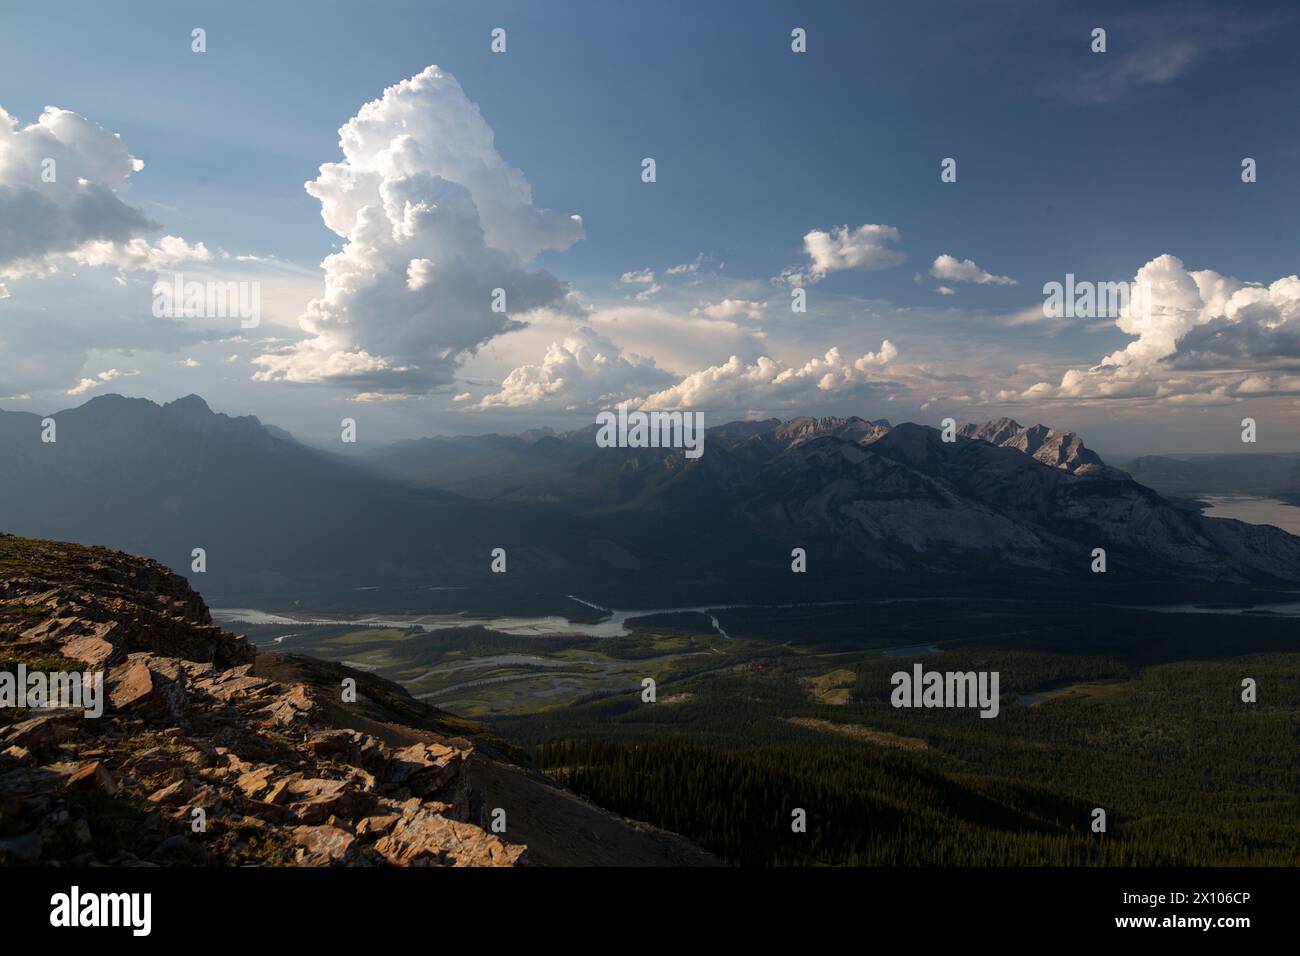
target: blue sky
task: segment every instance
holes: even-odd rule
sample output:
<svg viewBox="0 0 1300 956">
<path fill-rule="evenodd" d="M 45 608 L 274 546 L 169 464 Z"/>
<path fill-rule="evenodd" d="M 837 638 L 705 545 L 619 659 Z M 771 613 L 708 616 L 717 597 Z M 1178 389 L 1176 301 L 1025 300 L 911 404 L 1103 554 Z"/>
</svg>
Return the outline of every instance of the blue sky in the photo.
<svg viewBox="0 0 1300 956">
<path fill-rule="evenodd" d="M 1161 255 L 1178 257 L 1149 271 L 1161 288 L 1187 288 L 1191 274 L 1212 272 L 1248 290 L 1295 275 L 1300 257 L 1300 143 L 1295 49 L 1300 23 L 1293 4 L 861 3 L 430 3 L 312 4 L 49 3 L 7 8 L 0 33 L 0 106 L 23 128 L 53 105 L 112 131 L 144 166 L 114 191 L 174 236 L 237 256 L 273 258 L 275 268 L 243 277 L 276 284 L 276 309 L 257 334 L 302 339 L 297 318 L 322 288 L 321 260 L 347 243 L 321 221 L 322 202 L 302 188 L 324 163 L 340 161 L 339 128 L 391 86 L 437 64 L 480 110 L 501 161 L 528 180 L 533 206 L 582 216 L 582 235 L 522 260 L 523 271 L 544 270 L 582 298 L 511 317 L 530 329 L 485 327 L 435 375 L 336 379 L 297 365 L 256 382 L 258 345 L 159 332 L 155 346 L 132 314 L 119 335 L 84 313 L 102 299 L 95 272 L 147 288 L 154 276 L 80 261 L 44 276 L 1 274 L 0 338 L 14 381 L 0 380 L 6 406 L 50 411 L 111 389 L 165 400 L 195 390 L 224 410 L 255 413 L 310 436 L 332 433 L 337 413 L 363 406 L 377 437 L 583 423 L 610 397 L 698 403 L 714 421 L 750 414 L 857 413 L 872 417 L 977 419 L 1005 414 L 1077 428 L 1101 448 L 1213 450 L 1244 413 L 1265 415 L 1261 447 L 1294 445 L 1297 389 L 1286 336 L 1257 336 L 1252 321 L 1275 333 L 1293 314 L 1289 288 L 1227 306 L 1206 290 L 1202 308 L 1178 302 L 1183 330 L 1220 323 L 1213 355 L 1151 343 L 1113 374 L 1061 388 L 1065 371 L 1092 368 L 1136 339 L 1114 323 L 1014 321 L 1043 303 L 1042 285 L 1071 273 L 1097 281 L 1130 280 Z M 807 233 L 868 224 L 892 227 L 897 265 L 833 268 L 809 286 L 809 313 L 792 316 L 782 271 L 808 267 Z M 829 368 L 842 384 L 804 389 L 752 387 L 760 357 L 794 371 L 834 347 L 869 370 Z M 586 356 L 628 357 L 627 376 L 574 387 Z M 1017 284 L 944 280 L 930 273 L 944 254 Z M 586 352 L 548 372 L 542 355 L 571 331 Z M 353 337 L 343 348 L 419 341 L 390 331 Z M 499 387 L 518 368 L 540 397 Z M 957 158 L 957 183 L 939 182 L 942 158 Z M 807 29 L 808 53 L 790 51 L 791 28 Z M 658 182 L 640 182 L 640 160 L 655 157 Z M 489 31 L 507 29 L 507 52 L 491 53 Z M 1107 28 L 1107 52 L 1090 51 L 1090 30 Z M 207 30 L 207 53 L 190 52 L 192 28 Z M 1240 161 L 1257 160 L 1258 182 L 1241 183 Z M 700 267 L 670 280 L 665 270 L 700 257 Z M 392 353 L 389 368 L 412 365 L 420 355 Z M 112 369 L 121 377 L 68 393 Z M 355 303 L 348 327 L 369 321 Z M 649 269 L 652 281 L 619 281 Z"/>
</svg>

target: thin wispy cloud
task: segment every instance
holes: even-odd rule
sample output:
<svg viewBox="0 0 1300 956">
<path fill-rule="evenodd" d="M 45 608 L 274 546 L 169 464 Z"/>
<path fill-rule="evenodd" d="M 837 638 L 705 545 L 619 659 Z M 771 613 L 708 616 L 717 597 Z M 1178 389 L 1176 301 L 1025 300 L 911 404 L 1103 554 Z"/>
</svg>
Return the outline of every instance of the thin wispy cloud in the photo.
<svg viewBox="0 0 1300 956">
<path fill-rule="evenodd" d="M 1107 52 L 1089 58 L 1084 68 L 1058 77 L 1048 86 L 1053 95 L 1077 105 L 1094 106 L 1113 103 L 1177 81 L 1196 70 L 1210 68 L 1224 56 L 1239 53 L 1270 34 L 1285 19 L 1276 13 L 1257 10 L 1246 4 L 1228 12 L 1220 5 L 1181 3 L 1122 11 L 1112 15 L 1095 15 L 1085 28 L 1076 20 L 1077 29 L 1100 28 L 1107 29 Z"/>
</svg>

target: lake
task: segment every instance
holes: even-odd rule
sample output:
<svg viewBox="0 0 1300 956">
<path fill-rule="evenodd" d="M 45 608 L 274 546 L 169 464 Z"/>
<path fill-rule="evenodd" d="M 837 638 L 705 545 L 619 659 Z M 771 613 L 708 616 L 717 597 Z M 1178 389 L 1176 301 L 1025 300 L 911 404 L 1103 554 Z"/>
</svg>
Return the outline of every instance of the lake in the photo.
<svg viewBox="0 0 1300 956">
<path fill-rule="evenodd" d="M 646 616 L 689 613 L 700 614 L 708 618 L 711 628 L 722 637 L 729 637 L 714 612 L 734 608 L 770 607 L 779 608 L 832 606 L 853 603 L 844 601 L 767 605 L 721 604 L 696 606 L 638 609 L 616 609 L 606 608 L 572 595 L 566 595 L 572 600 L 587 607 L 607 613 L 607 617 L 595 623 L 578 622 L 559 616 L 529 617 L 485 617 L 462 614 L 330 616 L 322 617 L 306 612 L 275 613 L 253 608 L 211 608 L 212 617 L 217 624 L 338 625 L 383 628 L 418 628 L 427 632 L 475 625 L 517 636 L 540 635 L 578 635 L 602 638 L 626 637 L 633 633 L 627 626 L 629 620 Z"/>
<path fill-rule="evenodd" d="M 373 615 L 357 617 L 321 617 L 310 614 L 278 614 L 250 608 L 212 608 L 213 619 L 220 624 L 343 624 L 361 627 L 416 627 L 428 632 L 452 628 L 478 625 L 492 630 L 517 636 L 538 635 L 579 635 L 602 638 L 624 637 L 631 634 L 626 623 L 633 618 L 664 614 L 697 613 L 707 616 L 713 629 L 722 636 L 727 636 L 711 610 L 725 609 L 728 605 L 625 610 L 604 608 L 570 595 L 572 600 L 597 610 L 605 611 L 609 616 L 596 623 L 575 622 L 561 616 L 529 617 L 476 617 L 463 614 L 404 615 Z"/>
<path fill-rule="evenodd" d="M 1236 519 L 1247 523 L 1271 525 L 1295 535 L 1300 535 L 1300 509 L 1277 499 L 1247 496 L 1220 496 L 1196 495 L 1195 498 L 1208 504 L 1203 514 L 1209 517 Z"/>
</svg>

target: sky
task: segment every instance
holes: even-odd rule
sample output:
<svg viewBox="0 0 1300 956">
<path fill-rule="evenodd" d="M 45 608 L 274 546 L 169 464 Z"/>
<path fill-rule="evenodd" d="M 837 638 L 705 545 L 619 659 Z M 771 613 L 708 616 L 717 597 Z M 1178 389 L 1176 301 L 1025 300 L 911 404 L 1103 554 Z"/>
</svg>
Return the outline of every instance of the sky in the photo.
<svg viewBox="0 0 1300 956">
<path fill-rule="evenodd" d="M 809 2 L 425 2 L 413 3 L 60 3 L 6 6 L 0 26 L 0 408 L 48 413 L 112 392 L 165 401 L 197 392 L 218 412 L 256 415 L 309 441 L 337 441 L 341 418 L 354 418 L 361 441 L 585 425 L 611 405 L 702 411 L 707 422 L 827 413 L 934 423 L 1008 417 L 1075 430 L 1103 454 L 1295 450 L 1300 434 L 1300 65 L 1300 10 L 1293 3 Z M 1125 283 L 1133 301 L 1052 311 L 1049 285 Z M 176 284 L 240 291 L 245 301 L 163 302 Z M 1244 417 L 1256 419 L 1257 443 L 1241 444 Z"/>
</svg>

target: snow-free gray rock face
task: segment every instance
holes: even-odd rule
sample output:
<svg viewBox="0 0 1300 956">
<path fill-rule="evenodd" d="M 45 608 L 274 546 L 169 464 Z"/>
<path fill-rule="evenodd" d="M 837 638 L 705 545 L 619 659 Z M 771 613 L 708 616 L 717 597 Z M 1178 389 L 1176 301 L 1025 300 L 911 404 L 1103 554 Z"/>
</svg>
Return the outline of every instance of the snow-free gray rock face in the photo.
<svg viewBox="0 0 1300 956">
<path fill-rule="evenodd" d="M 1082 439 L 1074 432 L 1056 430 L 1041 424 L 1025 427 L 1008 417 L 979 424 L 966 424 L 957 431 L 961 437 L 980 440 L 1005 448 L 1012 448 L 1048 465 L 1076 474 L 1101 474 L 1108 468 L 1096 453 L 1084 445 Z"/>
<path fill-rule="evenodd" d="M 910 432 L 905 427 L 867 446 L 831 436 L 793 445 L 770 463 L 756 495 L 740 507 L 745 520 L 793 540 L 804 540 L 814 533 L 853 553 L 870 566 L 896 572 L 915 570 L 953 572 L 966 569 L 982 555 L 994 556 L 1005 565 L 1051 569 L 1053 562 L 1052 548 L 1019 520 L 966 496 L 942 477 L 927 472 L 934 463 L 923 434 Z"/>
<path fill-rule="evenodd" d="M 1206 517 L 1179 508 L 1105 463 L 1075 435 L 1007 421 L 967 427 L 975 436 L 944 443 L 939 429 L 906 423 L 891 428 L 856 419 L 799 418 L 740 440 L 710 432 L 708 452 L 699 462 L 672 461 L 681 455 L 660 452 L 663 481 L 653 480 L 656 466 L 644 455 L 637 466 L 650 490 L 636 502 L 643 507 L 670 510 L 687 509 L 690 499 L 708 503 L 710 524 L 742 523 L 750 533 L 793 540 L 819 536 L 849 561 L 895 572 L 964 573 L 1017 569 L 1074 574 L 1089 566 L 1093 547 L 1106 548 L 1109 570 L 1146 577 L 1183 577 L 1215 581 L 1300 581 L 1300 539 L 1275 528 Z M 726 495 L 714 494 L 714 481 L 725 483 Z"/>
<path fill-rule="evenodd" d="M 1092 548 L 1106 548 L 1109 570 L 1131 578 L 1187 578 L 1215 581 L 1300 581 L 1300 540 L 1274 528 L 1205 517 L 1183 510 L 1104 462 L 1076 433 L 1004 420 L 962 426 L 955 442 L 943 442 L 939 429 L 861 417 L 802 417 L 724 424 L 708 429 L 703 458 L 688 461 L 679 451 L 659 449 L 593 449 L 576 461 L 554 456 L 555 466 L 480 481 L 471 493 L 518 502 L 567 499 L 577 513 L 595 516 L 650 568 L 695 559 L 712 570 L 764 542 L 811 542 L 835 551 L 837 568 L 855 573 L 996 574 L 1011 568 L 1072 575 L 1090 567 Z M 668 531 L 676 526 L 692 528 L 691 544 L 681 552 Z M 573 448 L 592 445 L 589 428 L 562 437 Z M 699 551 L 707 541 L 713 549 L 705 563 Z"/>
<path fill-rule="evenodd" d="M 870 422 L 857 417 L 831 417 L 813 418 L 804 416 L 796 418 L 781 424 L 770 432 L 775 441 L 792 444 L 829 435 L 862 444 L 868 444 L 877 440 L 889 432 L 890 428 L 888 422 Z"/>
<path fill-rule="evenodd" d="M 937 478 L 962 498 L 1014 518 L 1070 566 L 1077 566 L 1080 545 L 1106 548 L 1109 555 L 1136 567 L 1147 561 L 1147 570 L 1214 580 L 1245 580 L 1268 576 L 1291 581 L 1300 580 L 1300 539 L 1274 528 L 1205 517 L 1176 507 L 1116 469 L 1108 468 L 1093 452 L 1073 459 L 1080 466 L 1071 471 L 1064 463 L 1046 468 L 1041 456 L 1018 448 L 1018 442 L 999 447 L 978 439 L 944 444 L 935 430 L 904 424 L 870 447 L 879 454 L 903 460 Z"/>
</svg>

